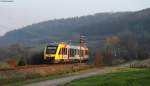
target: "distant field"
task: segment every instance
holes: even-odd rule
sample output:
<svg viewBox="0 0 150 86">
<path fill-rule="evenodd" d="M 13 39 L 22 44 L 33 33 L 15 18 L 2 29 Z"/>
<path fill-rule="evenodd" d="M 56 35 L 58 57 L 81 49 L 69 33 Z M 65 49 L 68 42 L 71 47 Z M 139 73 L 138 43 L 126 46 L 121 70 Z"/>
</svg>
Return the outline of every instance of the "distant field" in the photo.
<svg viewBox="0 0 150 86">
<path fill-rule="evenodd" d="M 134 69 L 132 70 L 119 72 L 113 73 L 102 75 L 100 75 L 88 78 L 75 81 L 74 81 L 70 83 L 65 85 L 66 86 L 150 86 L 150 69 L 140 69 L 138 70 Z"/>
</svg>

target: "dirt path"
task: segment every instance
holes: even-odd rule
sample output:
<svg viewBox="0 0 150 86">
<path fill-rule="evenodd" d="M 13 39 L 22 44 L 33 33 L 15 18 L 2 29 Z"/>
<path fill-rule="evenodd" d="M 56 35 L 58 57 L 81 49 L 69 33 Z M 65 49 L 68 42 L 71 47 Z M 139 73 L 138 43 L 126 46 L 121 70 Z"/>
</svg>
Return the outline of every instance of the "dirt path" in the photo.
<svg viewBox="0 0 150 86">
<path fill-rule="evenodd" d="M 104 74 L 112 72 L 114 69 L 119 68 L 117 67 L 105 67 L 105 68 L 94 70 L 89 72 L 83 73 L 77 75 L 65 77 L 57 79 L 44 81 L 40 82 L 27 85 L 24 86 L 57 86 L 65 84 L 71 82 L 71 81 L 83 78 L 85 78 L 99 74 Z"/>
</svg>

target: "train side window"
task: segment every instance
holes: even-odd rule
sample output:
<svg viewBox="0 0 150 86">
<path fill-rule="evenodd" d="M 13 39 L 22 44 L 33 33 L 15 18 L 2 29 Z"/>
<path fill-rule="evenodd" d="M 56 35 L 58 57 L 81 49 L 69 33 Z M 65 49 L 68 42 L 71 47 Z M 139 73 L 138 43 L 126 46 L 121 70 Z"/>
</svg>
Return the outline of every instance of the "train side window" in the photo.
<svg viewBox="0 0 150 86">
<path fill-rule="evenodd" d="M 62 48 L 62 55 L 64 55 L 64 48 Z"/>
<path fill-rule="evenodd" d="M 70 49 L 68 47 L 68 57 L 70 57 Z"/>
<path fill-rule="evenodd" d="M 83 56 L 83 50 L 81 50 L 81 56 Z"/>
<path fill-rule="evenodd" d="M 71 49 L 71 57 L 74 57 L 74 49 Z"/>
<path fill-rule="evenodd" d="M 85 56 L 85 50 L 83 50 L 83 56 Z"/>
<path fill-rule="evenodd" d="M 78 55 L 80 55 L 80 50 L 78 48 Z"/>
<path fill-rule="evenodd" d="M 66 48 L 64 48 L 64 55 L 66 55 Z"/>
<path fill-rule="evenodd" d="M 79 55 L 82 56 L 82 50 L 79 50 Z"/>
<path fill-rule="evenodd" d="M 72 58 L 74 55 L 74 50 L 72 48 Z"/>
<path fill-rule="evenodd" d="M 76 48 L 75 50 L 74 48 L 75 54 L 76 56 L 77 53 Z"/>
<path fill-rule="evenodd" d="M 66 47 L 66 55 L 69 54 L 67 53 L 68 49 Z"/>
<path fill-rule="evenodd" d="M 82 50 L 82 56 L 84 56 L 84 50 Z"/>
<path fill-rule="evenodd" d="M 72 56 L 72 49 L 69 49 L 69 54 L 71 58 Z"/>
<path fill-rule="evenodd" d="M 66 48 L 63 48 L 63 55 L 66 55 Z"/>
<path fill-rule="evenodd" d="M 78 54 L 78 50 L 76 48 L 76 56 Z"/>
<path fill-rule="evenodd" d="M 88 55 L 88 50 L 85 50 L 85 55 Z"/>
<path fill-rule="evenodd" d="M 67 48 L 65 48 L 65 55 L 67 55 Z"/>
<path fill-rule="evenodd" d="M 74 49 L 72 49 L 72 57 L 74 57 Z"/>
<path fill-rule="evenodd" d="M 72 55 L 73 58 L 73 49 L 71 49 Z"/>
<path fill-rule="evenodd" d="M 81 57 L 82 55 L 82 50 L 80 51 L 81 53 Z"/>
<path fill-rule="evenodd" d="M 75 49 L 73 49 L 73 58 L 75 55 Z"/>
<path fill-rule="evenodd" d="M 71 49 L 69 49 L 69 54 L 71 58 Z"/>
<path fill-rule="evenodd" d="M 74 49 L 74 57 L 76 54 L 76 49 Z"/>
<path fill-rule="evenodd" d="M 65 48 L 61 48 L 59 52 L 60 56 L 61 54 L 64 55 L 65 53 Z"/>
<path fill-rule="evenodd" d="M 86 52 L 87 56 L 89 53 L 89 51 L 87 49 Z"/>
<path fill-rule="evenodd" d="M 66 55 L 65 47 L 64 49 L 63 47 L 64 51 L 64 55 Z"/>
<path fill-rule="evenodd" d="M 76 53 L 75 55 L 79 54 L 78 53 L 77 49 L 75 49 Z"/>
<path fill-rule="evenodd" d="M 85 50 L 83 50 L 83 53 L 85 57 Z"/>
<path fill-rule="evenodd" d="M 72 57 L 74 57 L 74 49 L 72 49 Z"/>
</svg>

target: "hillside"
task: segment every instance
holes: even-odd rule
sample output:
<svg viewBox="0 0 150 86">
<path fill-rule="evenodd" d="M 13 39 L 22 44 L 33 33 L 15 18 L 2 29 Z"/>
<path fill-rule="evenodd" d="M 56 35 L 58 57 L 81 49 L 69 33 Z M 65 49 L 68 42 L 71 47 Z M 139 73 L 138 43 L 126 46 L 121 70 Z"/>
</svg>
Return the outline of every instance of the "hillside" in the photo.
<svg viewBox="0 0 150 86">
<path fill-rule="evenodd" d="M 11 31 L 5 34 L 4 36 L 0 37 L 0 47 L 6 47 L 13 44 L 21 44 L 25 46 L 29 46 L 32 47 L 47 44 L 45 43 L 51 42 L 70 41 L 70 40 L 75 43 L 79 43 L 79 34 L 85 35 L 86 37 L 86 41 L 87 41 L 91 51 L 94 52 L 97 50 L 101 50 L 106 51 L 105 49 L 107 49 L 107 53 L 113 53 L 116 57 L 116 52 L 118 52 L 116 49 L 120 49 L 118 56 L 120 57 L 120 53 L 123 53 L 121 57 L 123 57 L 129 61 L 129 57 L 136 58 L 137 58 L 137 55 L 144 57 L 141 55 L 147 55 L 145 56 L 146 58 L 150 48 L 149 44 L 150 44 L 150 16 L 150 9 L 144 9 L 144 10 L 133 12 L 126 12 L 106 13 L 99 13 L 92 15 L 62 19 L 51 20 L 31 25 L 25 27 L 17 30 Z"/>
<path fill-rule="evenodd" d="M 65 19 L 60 19 L 47 21 L 25 27 L 18 30 L 11 31 L 7 33 L 2 37 L 0 39 L 0 46 L 13 44 L 16 43 L 23 43 L 27 44 L 40 42 L 43 41 L 61 41 L 74 39 L 77 38 L 75 39 L 79 38 L 77 37 L 80 33 L 86 35 L 88 39 L 93 40 L 95 40 L 95 37 L 99 37 L 100 38 L 103 36 L 108 36 L 113 34 L 117 34 L 119 33 L 127 30 L 138 33 L 149 33 L 150 31 L 148 28 L 150 27 L 149 23 L 150 21 L 150 17 L 149 19 L 150 13 L 150 9 L 145 9 L 147 10 L 144 10 L 136 12 L 132 12 L 112 13 L 100 13 L 93 15 L 78 17 L 71 18 Z"/>
</svg>

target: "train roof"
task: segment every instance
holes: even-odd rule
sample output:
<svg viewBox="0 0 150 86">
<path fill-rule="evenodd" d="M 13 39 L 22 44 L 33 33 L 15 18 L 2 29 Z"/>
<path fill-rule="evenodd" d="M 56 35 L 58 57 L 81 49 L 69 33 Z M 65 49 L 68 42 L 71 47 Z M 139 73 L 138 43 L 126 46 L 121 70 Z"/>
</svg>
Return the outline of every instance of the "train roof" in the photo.
<svg viewBox="0 0 150 86">
<path fill-rule="evenodd" d="M 75 44 L 62 42 L 60 43 L 50 43 L 46 46 L 58 46 L 60 44 L 68 45 L 72 47 L 81 46 L 79 44 Z M 87 46 L 83 46 L 81 47 L 87 48 Z"/>
</svg>

